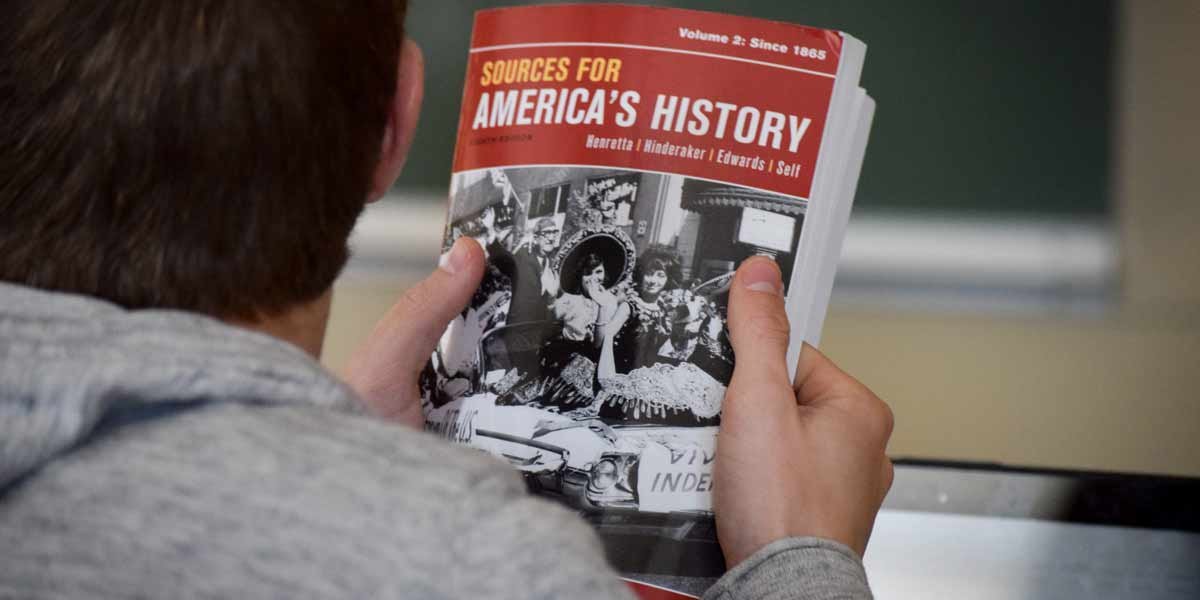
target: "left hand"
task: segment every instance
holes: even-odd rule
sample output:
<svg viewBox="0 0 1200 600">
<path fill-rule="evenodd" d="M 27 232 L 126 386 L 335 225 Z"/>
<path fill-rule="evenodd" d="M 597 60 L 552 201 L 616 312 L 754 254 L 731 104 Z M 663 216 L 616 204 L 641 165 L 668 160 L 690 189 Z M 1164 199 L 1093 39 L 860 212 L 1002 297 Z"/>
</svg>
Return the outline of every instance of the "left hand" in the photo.
<svg viewBox="0 0 1200 600">
<path fill-rule="evenodd" d="M 423 425 L 418 387 L 419 374 L 429 359 L 447 324 L 463 310 L 477 288 L 483 275 L 485 262 L 483 249 L 472 238 L 462 237 L 439 262 L 439 268 L 424 280 L 408 290 L 378 323 L 367 339 L 353 354 L 342 377 L 361 397 L 369 411 L 380 417 L 419 428 Z"/>
<path fill-rule="evenodd" d="M 606 319 L 610 317 L 619 300 L 617 296 L 611 291 L 606 289 L 600 283 L 585 283 L 589 297 L 601 307 L 602 313 Z"/>
<path fill-rule="evenodd" d="M 601 284 L 588 277 L 584 277 L 580 284 L 582 295 L 594 301 L 602 307 L 605 303 L 602 297 L 606 292 Z"/>
</svg>

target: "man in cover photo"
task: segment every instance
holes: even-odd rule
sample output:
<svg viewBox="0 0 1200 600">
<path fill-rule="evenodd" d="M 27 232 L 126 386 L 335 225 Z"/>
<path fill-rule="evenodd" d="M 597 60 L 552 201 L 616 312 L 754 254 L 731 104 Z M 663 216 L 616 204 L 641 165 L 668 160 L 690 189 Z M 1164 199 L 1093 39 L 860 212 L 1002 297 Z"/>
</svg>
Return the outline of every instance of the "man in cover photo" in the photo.
<svg viewBox="0 0 1200 600">
<path fill-rule="evenodd" d="M 514 254 L 514 295 L 507 322 L 514 323 L 543 320 L 548 318 L 548 308 L 559 295 L 560 285 L 558 276 L 552 267 L 554 255 L 558 248 L 561 231 L 554 217 L 541 217 L 533 223 L 530 243 L 519 248 Z"/>
<path fill-rule="evenodd" d="M 417 46 L 403 37 L 404 1 L 10 0 L 0 7 L 0 598 L 200 597 L 629 598 L 632 594 L 608 565 L 594 533 L 573 514 L 527 494 L 517 474 L 493 459 L 422 432 L 417 380 L 444 327 L 468 304 L 484 273 L 483 249 L 466 235 L 439 260 L 439 267 L 389 310 L 340 376 L 318 364 L 335 281 L 348 256 L 347 238 L 365 203 L 383 195 L 401 171 L 417 121 L 425 69 Z M 730 340 L 739 360 L 726 396 L 716 467 L 715 515 L 728 573 L 707 592 L 709 598 L 866 598 L 871 596 L 860 558 L 893 472 L 884 452 L 892 421 L 887 405 L 813 349 L 804 350 L 795 379 L 785 364 L 788 331 L 779 270 L 768 258 L 744 262 L 730 288 Z"/>
</svg>

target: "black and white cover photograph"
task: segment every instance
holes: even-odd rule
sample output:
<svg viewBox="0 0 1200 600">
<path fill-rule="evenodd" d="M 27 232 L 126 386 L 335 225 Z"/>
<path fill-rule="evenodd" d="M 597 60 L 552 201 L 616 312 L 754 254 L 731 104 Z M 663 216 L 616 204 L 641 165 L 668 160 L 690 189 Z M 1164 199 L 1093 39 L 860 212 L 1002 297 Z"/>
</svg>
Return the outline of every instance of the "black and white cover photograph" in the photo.
<svg viewBox="0 0 1200 600">
<path fill-rule="evenodd" d="M 459 172 L 453 177 L 444 246 L 468 235 L 483 245 L 489 261 L 483 282 L 467 308 L 449 325 L 422 378 L 422 393 L 428 429 L 492 453 L 519 468 L 532 491 L 550 497 L 586 514 L 613 519 L 711 515 L 712 464 L 722 402 L 735 362 L 725 326 L 728 289 L 737 264 L 755 254 L 773 256 L 789 282 L 807 205 L 803 200 L 727 184 L 660 173 L 577 166 L 540 166 Z"/>
</svg>

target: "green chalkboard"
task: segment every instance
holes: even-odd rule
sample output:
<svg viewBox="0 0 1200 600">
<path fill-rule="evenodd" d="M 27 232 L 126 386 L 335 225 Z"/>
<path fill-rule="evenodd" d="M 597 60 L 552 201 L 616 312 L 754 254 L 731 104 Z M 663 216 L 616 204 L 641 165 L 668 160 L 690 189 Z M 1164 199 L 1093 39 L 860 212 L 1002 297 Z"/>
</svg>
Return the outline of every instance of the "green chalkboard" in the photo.
<svg viewBox="0 0 1200 600">
<path fill-rule="evenodd" d="M 678 0 L 651 4 L 727 12 L 845 30 L 869 45 L 862 83 L 879 104 L 856 201 L 858 210 L 957 211 L 1100 216 L 1110 213 L 1109 197 L 1114 43 L 1114 6 L 1112 0 L 971 2 L 960 0 L 926 0 L 903 2 L 852 0 Z M 410 0 L 409 33 L 424 48 L 427 62 L 426 101 L 413 152 L 400 186 L 445 187 L 448 181 L 473 11 L 481 8 L 519 3 L 476 0 Z"/>
</svg>

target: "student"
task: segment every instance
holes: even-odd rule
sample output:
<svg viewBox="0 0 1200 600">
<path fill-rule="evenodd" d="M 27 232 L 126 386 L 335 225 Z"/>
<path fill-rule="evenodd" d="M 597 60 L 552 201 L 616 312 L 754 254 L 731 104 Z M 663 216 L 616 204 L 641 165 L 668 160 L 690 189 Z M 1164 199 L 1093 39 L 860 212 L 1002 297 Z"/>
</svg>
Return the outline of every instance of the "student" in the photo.
<svg viewBox="0 0 1200 600">
<path fill-rule="evenodd" d="M 572 514 L 525 494 L 519 478 L 488 458 L 418 431 L 417 377 L 445 324 L 465 307 L 484 270 L 481 247 L 461 239 L 429 277 L 399 300 L 355 356 L 343 382 L 318 364 L 334 279 L 347 259 L 346 239 L 366 199 L 381 197 L 401 170 L 417 119 L 423 69 L 419 51 L 401 38 L 402 1 L 323 2 L 10 0 L 0 13 L 0 597 L 401 597 L 588 598 L 630 597 L 605 561 L 595 535 Z M 869 597 L 860 558 L 892 473 L 884 452 L 892 421 L 885 404 L 811 348 L 804 350 L 795 389 L 784 363 L 787 333 L 778 268 L 766 258 L 744 263 L 731 290 L 730 327 L 739 362 L 727 395 L 715 475 L 717 526 L 730 571 L 708 595 L 714 598 Z"/>
</svg>

